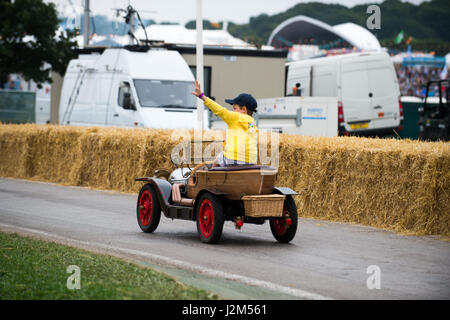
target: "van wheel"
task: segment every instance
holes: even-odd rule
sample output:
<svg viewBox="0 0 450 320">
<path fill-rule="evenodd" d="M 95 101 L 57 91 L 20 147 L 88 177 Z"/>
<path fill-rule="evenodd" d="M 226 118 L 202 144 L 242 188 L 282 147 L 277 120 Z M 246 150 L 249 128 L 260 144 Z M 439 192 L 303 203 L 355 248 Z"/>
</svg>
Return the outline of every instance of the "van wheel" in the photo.
<svg viewBox="0 0 450 320">
<path fill-rule="evenodd" d="M 215 196 L 209 193 L 205 193 L 200 197 L 197 208 L 196 220 L 197 230 L 199 235 L 202 242 L 209 243 L 217 243 L 220 239 L 222 233 L 224 222 L 224 218 L 222 204 L 220 200 Z"/>
<path fill-rule="evenodd" d="M 298 216 L 296 207 L 295 202 L 291 196 L 287 196 L 284 202 L 283 211 L 283 216 L 279 218 L 270 218 L 270 225 L 271 231 L 273 235 L 276 240 L 282 243 L 289 243 L 295 236 L 297 230 L 298 222 Z"/>
<path fill-rule="evenodd" d="M 158 226 L 160 220 L 161 212 L 161 208 L 154 187 L 150 184 L 145 184 L 141 189 L 138 197 L 137 206 L 137 219 L 140 229 L 145 232 L 148 233 L 155 231 Z"/>
</svg>

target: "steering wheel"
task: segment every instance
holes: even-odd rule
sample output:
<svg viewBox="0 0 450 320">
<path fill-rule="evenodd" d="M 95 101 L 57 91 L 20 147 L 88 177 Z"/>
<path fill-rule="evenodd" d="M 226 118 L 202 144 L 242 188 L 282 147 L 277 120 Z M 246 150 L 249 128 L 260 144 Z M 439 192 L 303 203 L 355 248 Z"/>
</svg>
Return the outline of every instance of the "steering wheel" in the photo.
<svg viewBox="0 0 450 320">
<path fill-rule="evenodd" d="M 194 168 L 190 173 L 189 183 L 192 184 L 194 183 L 194 180 L 193 179 L 196 172 L 196 171 L 207 164 L 207 162 L 203 162 L 201 163 L 194 167 Z"/>
</svg>

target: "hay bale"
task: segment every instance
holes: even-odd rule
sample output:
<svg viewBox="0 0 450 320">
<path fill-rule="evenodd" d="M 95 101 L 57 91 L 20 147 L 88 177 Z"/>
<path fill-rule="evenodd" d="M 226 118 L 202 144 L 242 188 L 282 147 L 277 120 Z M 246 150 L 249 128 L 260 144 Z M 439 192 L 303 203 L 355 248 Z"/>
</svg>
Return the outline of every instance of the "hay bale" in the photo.
<svg viewBox="0 0 450 320">
<path fill-rule="evenodd" d="M 409 233 L 420 234 L 434 234 L 449 235 L 449 198 L 450 144 L 442 142 L 435 143 L 349 137 L 325 138 L 317 138 L 293 136 L 283 136 L 280 150 L 281 156 L 280 165 L 279 182 L 300 192 L 301 196 L 295 198 L 301 216 L 337 221 L 357 223 Z"/>
</svg>

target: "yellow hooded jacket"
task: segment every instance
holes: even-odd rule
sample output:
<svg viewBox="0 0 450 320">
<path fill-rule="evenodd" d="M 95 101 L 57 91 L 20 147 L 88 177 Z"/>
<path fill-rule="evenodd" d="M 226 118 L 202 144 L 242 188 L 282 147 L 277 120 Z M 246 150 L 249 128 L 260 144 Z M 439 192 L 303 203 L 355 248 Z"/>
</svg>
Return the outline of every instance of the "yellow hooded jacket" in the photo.
<svg viewBox="0 0 450 320">
<path fill-rule="evenodd" d="M 256 164 L 257 162 L 257 134 L 258 130 L 256 126 L 254 118 L 246 114 L 231 111 L 221 106 L 209 98 L 205 99 L 204 104 L 215 114 L 222 119 L 228 126 L 226 133 L 226 138 L 224 150 L 224 156 L 229 159 Z"/>
</svg>

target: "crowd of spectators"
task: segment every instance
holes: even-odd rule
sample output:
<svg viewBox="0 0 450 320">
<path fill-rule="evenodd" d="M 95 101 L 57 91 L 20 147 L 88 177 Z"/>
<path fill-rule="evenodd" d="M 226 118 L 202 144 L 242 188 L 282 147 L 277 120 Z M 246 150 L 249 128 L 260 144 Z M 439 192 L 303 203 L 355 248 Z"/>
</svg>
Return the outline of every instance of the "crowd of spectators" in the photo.
<svg viewBox="0 0 450 320">
<path fill-rule="evenodd" d="M 402 66 L 402 65 L 396 68 L 398 81 L 399 81 L 400 91 L 402 96 L 414 96 L 424 98 L 426 94 L 426 87 L 427 83 L 431 80 L 439 80 L 443 68 L 436 67 L 422 66 Z M 439 89 L 436 85 L 430 87 L 429 91 L 428 96 L 439 96 Z"/>
</svg>

